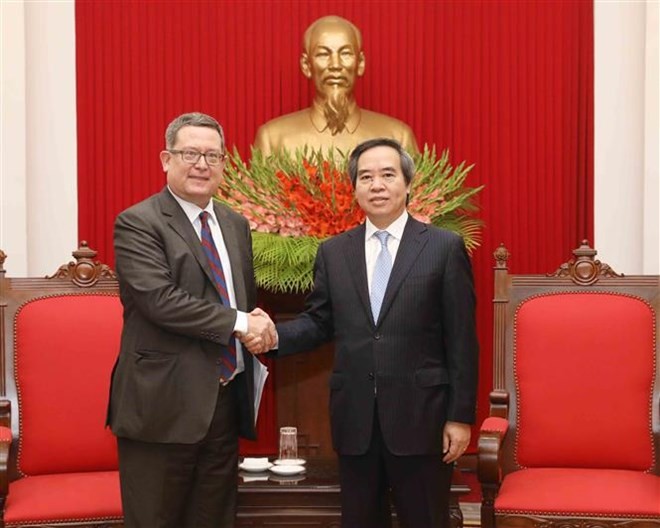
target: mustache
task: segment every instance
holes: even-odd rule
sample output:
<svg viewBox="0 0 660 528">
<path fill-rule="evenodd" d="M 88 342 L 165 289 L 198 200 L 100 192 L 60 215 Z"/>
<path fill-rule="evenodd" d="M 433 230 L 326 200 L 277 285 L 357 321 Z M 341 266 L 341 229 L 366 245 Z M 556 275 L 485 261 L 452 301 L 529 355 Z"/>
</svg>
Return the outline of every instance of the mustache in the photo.
<svg viewBox="0 0 660 528">
<path fill-rule="evenodd" d="M 327 83 L 332 80 L 335 84 L 339 82 L 341 86 L 348 86 L 348 77 L 347 77 L 343 75 L 326 75 L 323 79 L 323 83 Z"/>
</svg>

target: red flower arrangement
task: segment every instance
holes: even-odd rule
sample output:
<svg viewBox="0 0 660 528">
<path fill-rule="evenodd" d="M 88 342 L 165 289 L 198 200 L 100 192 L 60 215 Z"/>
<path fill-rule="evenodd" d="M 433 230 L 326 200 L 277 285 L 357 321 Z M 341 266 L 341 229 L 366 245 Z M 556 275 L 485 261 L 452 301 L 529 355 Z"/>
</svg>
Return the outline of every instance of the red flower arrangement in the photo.
<svg viewBox="0 0 660 528">
<path fill-rule="evenodd" d="M 365 217 L 364 213 L 357 205 L 353 197 L 353 188 L 346 175 L 327 161 L 323 161 L 319 167 L 311 165 L 308 161 L 303 160 L 306 177 L 305 183 L 299 176 L 290 176 L 279 170 L 276 174 L 284 194 L 281 205 L 290 210 L 296 210 L 305 227 L 305 235 L 323 238 L 340 233 L 361 223 Z"/>
<path fill-rule="evenodd" d="M 227 165 L 224 179 L 219 188 L 217 198 L 248 218 L 253 234 L 253 250 L 256 279 L 259 286 L 276 291 L 305 291 L 311 287 L 313 280 L 313 264 L 318 246 L 326 238 L 341 233 L 362 223 L 366 217 L 355 200 L 353 187 L 345 169 L 346 161 L 345 157 L 332 152 L 325 157 L 319 152 L 298 151 L 294 159 L 285 153 L 265 157 L 254 149 L 249 168 L 235 150 Z M 419 220 L 447 228 L 462 235 L 469 250 L 478 245 L 480 222 L 468 214 L 476 209 L 471 198 L 483 188 L 469 188 L 462 186 L 471 168 L 462 163 L 454 169 L 449 163 L 446 150 L 438 160 L 434 150 L 426 150 L 415 157 L 417 172 L 414 179 L 408 211 Z"/>
</svg>

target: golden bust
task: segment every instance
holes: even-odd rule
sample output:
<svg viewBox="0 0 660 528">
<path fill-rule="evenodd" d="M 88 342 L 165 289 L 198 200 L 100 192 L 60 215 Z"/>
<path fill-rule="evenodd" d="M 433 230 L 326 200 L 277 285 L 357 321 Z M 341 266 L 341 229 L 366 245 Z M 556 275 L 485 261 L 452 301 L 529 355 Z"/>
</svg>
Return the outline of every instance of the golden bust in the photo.
<svg viewBox="0 0 660 528">
<path fill-rule="evenodd" d="M 253 145 L 267 155 L 282 149 L 292 152 L 306 145 L 316 150 L 322 149 L 325 153 L 331 146 L 347 154 L 355 145 L 365 140 L 376 137 L 388 137 L 397 140 L 409 151 L 417 152 L 417 144 L 412 130 L 404 123 L 386 115 L 362 109 L 358 106 L 354 96 L 355 81 L 365 73 L 365 57 L 362 48 L 362 38 L 359 29 L 346 19 L 336 16 L 326 16 L 315 21 L 305 31 L 300 65 L 303 75 L 314 82 L 316 94 L 311 107 L 273 119 L 260 127 Z"/>
</svg>

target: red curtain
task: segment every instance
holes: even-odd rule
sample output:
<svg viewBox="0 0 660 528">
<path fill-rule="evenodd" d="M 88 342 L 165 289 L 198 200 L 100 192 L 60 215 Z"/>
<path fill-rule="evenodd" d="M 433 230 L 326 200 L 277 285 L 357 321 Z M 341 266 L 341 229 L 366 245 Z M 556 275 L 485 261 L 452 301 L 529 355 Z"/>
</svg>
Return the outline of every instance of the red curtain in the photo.
<svg viewBox="0 0 660 528">
<path fill-rule="evenodd" d="M 566 259 L 582 238 L 593 238 L 593 6 L 591 0 L 539 1 L 512 0 L 363 2 L 356 0 L 152 1 L 78 0 L 76 4 L 78 139 L 79 238 L 88 240 L 103 261 L 112 262 L 112 225 L 116 213 L 162 188 L 165 181 L 158 162 L 166 125 L 176 114 L 196 110 L 214 115 L 225 127 L 228 141 L 246 157 L 258 125 L 271 118 L 309 105 L 313 91 L 298 69 L 303 30 L 320 15 L 337 14 L 350 19 L 362 30 L 367 70 L 356 91 L 360 106 L 395 116 L 411 125 L 419 142 L 450 149 L 451 161 L 475 163 L 468 184 L 486 186 L 479 199 L 484 228 L 482 247 L 473 254 L 477 290 L 479 335 L 482 349 L 479 417 L 487 415 L 492 367 L 492 251 L 502 241 L 510 248 L 514 272 L 547 272 Z M 274 428 L 261 419 L 263 445 L 275 445 Z M 273 412 L 272 392 L 268 394 L 263 411 Z"/>
</svg>

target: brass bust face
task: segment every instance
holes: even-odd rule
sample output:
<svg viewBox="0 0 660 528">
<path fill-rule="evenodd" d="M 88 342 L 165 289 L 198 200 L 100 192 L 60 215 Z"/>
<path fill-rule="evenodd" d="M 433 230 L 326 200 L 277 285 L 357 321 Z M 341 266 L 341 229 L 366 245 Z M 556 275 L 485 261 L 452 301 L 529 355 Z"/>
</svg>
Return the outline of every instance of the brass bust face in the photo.
<svg viewBox="0 0 660 528">
<path fill-rule="evenodd" d="M 338 17 L 325 17 L 316 21 L 305 33 L 304 48 L 300 61 L 301 69 L 306 78 L 313 80 L 316 90 L 316 103 L 322 108 L 331 132 L 335 135 L 344 129 L 350 111 L 356 79 L 364 74 L 365 66 L 365 58 L 361 48 L 361 36 L 358 29 L 349 22 Z"/>
</svg>

